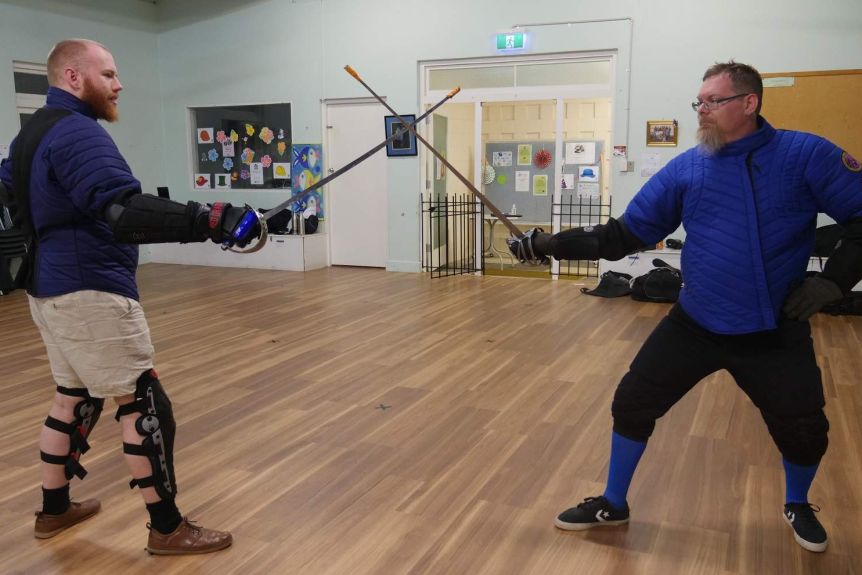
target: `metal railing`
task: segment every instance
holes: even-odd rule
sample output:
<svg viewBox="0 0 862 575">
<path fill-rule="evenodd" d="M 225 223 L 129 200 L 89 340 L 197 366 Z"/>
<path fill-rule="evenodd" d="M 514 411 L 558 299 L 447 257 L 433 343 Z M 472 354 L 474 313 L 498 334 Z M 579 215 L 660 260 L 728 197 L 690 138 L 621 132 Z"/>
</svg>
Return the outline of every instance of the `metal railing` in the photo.
<svg viewBox="0 0 862 575">
<path fill-rule="evenodd" d="M 607 203 L 602 203 L 601 198 L 582 198 L 570 193 L 562 197 L 559 203 L 552 203 L 552 221 L 559 217 L 562 231 L 572 228 L 606 223 L 611 214 L 611 199 L 607 198 Z M 597 262 L 588 260 L 560 260 L 559 265 L 559 276 L 576 276 L 599 277 Z"/>
<path fill-rule="evenodd" d="M 471 194 L 449 196 L 437 194 L 423 194 L 421 198 L 422 246 L 422 270 L 430 272 L 432 277 L 440 277 L 473 273 L 482 269 L 482 262 L 476 262 L 476 236 L 477 222 L 482 218 L 481 207 Z"/>
</svg>

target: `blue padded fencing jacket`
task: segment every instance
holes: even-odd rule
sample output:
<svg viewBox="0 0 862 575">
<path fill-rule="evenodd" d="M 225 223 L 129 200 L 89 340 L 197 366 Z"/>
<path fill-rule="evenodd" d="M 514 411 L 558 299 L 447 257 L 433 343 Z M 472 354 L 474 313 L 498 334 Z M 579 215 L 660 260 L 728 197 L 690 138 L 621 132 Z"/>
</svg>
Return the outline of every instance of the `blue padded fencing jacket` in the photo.
<svg viewBox="0 0 862 575">
<path fill-rule="evenodd" d="M 681 257 L 684 285 L 678 302 L 698 324 L 715 333 L 737 334 L 776 329 L 783 303 L 794 283 L 803 279 L 813 247 L 817 213 L 825 213 L 841 224 L 854 217 L 862 217 L 862 174 L 857 161 L 827 140 L 808 133 L 775 129 L 760 117 L 757 132 L 729 144 L 712 156 L 693 147 L 670 161 L 636 195 L 622 216 L 630 231 L 646 244 L 658 243 L 682 223 L 687 233 Z"/>
<path fill-rule="evenodd" d="M 48 90 L 46 107 L 67 109 L 73 112 L 60 120 L 48 131 L 35 153 L 32 166 L 30 188 L 31 216 L 38 246 L 35 273 L 34 296 L 39 297 L 55 296 L 82 290 L 106 291 L 138 299 L 135 276 L 138 260 L 138 246 L 118 243 L 102 215 L 105 207 L 118 193 L 129 190 L 140 190 L 140 185 L 109 134 L 97 121 L 90 106 L 73 95 L 58 88 L 52 87 Z M 11 162 L 5 159 L 0 166 L 0 178 L 7 187 L 12 188 Z"/>
</svg>

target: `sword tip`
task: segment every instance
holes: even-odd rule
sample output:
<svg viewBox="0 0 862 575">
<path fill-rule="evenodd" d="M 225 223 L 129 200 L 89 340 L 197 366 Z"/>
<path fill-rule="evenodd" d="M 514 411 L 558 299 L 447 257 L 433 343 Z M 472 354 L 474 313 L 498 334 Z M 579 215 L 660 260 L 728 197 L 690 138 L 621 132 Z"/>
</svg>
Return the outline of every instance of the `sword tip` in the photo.
<svg viewBox="0 0 862 575">
<path fill-rule="evenodd" d="M 354 77 L 354 78 L 359 79 L 359 75 L 358 74 L 350 65 L 346 65 L 344 68 L 348 73 Z"/>
</svg>

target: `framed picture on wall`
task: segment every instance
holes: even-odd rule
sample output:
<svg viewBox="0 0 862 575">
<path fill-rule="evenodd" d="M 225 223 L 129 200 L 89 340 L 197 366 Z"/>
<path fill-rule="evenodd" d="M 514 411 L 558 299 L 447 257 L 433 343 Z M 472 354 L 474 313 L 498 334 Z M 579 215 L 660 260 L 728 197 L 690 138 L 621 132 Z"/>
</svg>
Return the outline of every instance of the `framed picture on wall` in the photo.
<svg viewBox="0 0 862 575">
<path fill-rule="evenodd" d="M 647 127 L 646 146 L 677 146 L 678 140 L 678 124 L 676 120 L 663 120 L 661 121 L 647 121 Z"/>
<path fill-rule="evenodd" d="M 388 156 L 417 156 L 417 142 L 415 134 L 403 125 L 396 116 L 385 116 L 385 133 L 387 139 L 398 133 L 396 137 L 388 141 L 386 149 Z M 406 122 L 411 123 L 415 122 L 415 115 L 400 115 Z"/>
</svg>

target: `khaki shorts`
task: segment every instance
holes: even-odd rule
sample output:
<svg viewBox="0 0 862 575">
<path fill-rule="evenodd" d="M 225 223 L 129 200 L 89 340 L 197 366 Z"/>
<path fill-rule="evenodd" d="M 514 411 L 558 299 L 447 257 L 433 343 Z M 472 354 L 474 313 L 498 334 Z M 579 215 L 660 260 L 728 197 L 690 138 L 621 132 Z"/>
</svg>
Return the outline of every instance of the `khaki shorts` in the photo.
<svg viewBox="0 0 862 575">
<path fill-rule="evenodd" d="M 101 291 L 85 290 L 53 297 L 41 298 L 28 297 L 32 316 L 44 341 L 53 375 L 57 385 L 70 388 L 86 388 L 91 396 L 100 398 L 126 395 L 134 392 L 137 380 L 143 372 L 153 367 L 153 348 L 147 323 L 140 303 L 124 296 Z"/>
</svg>

